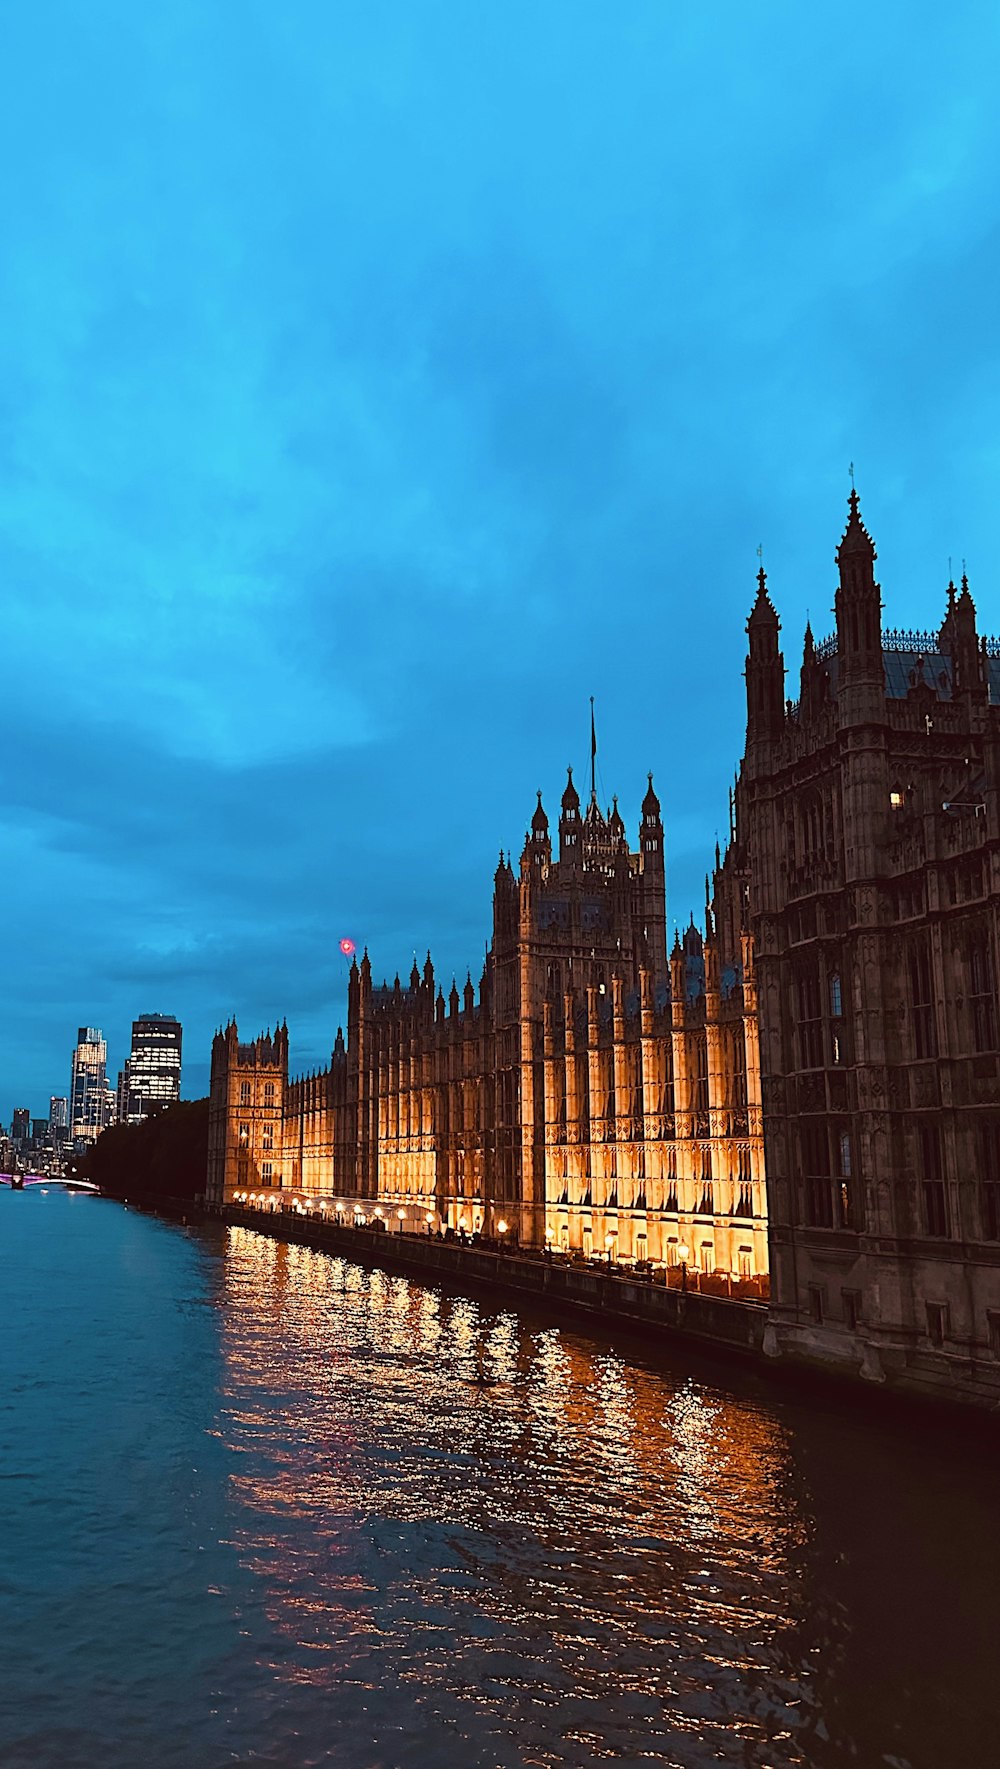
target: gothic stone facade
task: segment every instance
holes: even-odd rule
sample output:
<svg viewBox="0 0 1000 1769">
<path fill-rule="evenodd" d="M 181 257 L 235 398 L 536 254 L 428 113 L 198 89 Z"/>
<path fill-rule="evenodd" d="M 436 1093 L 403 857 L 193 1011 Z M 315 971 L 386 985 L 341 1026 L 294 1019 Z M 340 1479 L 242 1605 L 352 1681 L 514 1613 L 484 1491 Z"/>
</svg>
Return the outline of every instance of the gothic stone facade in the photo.
<svg viewBox="0 0 1000 1769">
<path fill-rule="evenodd" d="M 431 959 L 403 985 L 373 987 L 368 954 L 351 970 L 347 1040 L 339 1033 L 329 1069 L 289 1082 L 287 1029 L 241 1044 L 235 1024 L 215 1036 L 212 1061 L 209 1197 L 217 1201 L 250 1198 L 259 1206 L 290 1200 L 416 1229 L 443 1225 L 496 1235 L 499 1224 L 523 1242 L 671 1265 L 685 1259 L 700 1269 L 758 1281 L 768 1266 L 752 948 L 741 921 L 745 885 L 733 855 L 718 873 L 716 915 L 707 909 L 705 936 L 692 924 L 667 958 L 663 826 L 652 779 L 643 802 L 638 851 L 631 853 L 616 803 L 605 816 L 593 792 L 584 814 L 571 774 L 562 799 L 555 856 L 540 795 L 516 873 L 502 854 L 495 876 L 493 934 L 479 986 L 437 990 Z"/>
<path fill-rule="evenodd" d="M 938 634 L 883 632 L 874 551 L 852 492 L 849 521 L 837 554 L 836 635 L 817 647 L 807 629 L 798 703 L 786 702 L 778 620 L 763 579 L 749 622 L 747 745 L 736 795 L 736 833 L 730 857 L 750 879 L 748 914 L 756 951 L 772 1267 L 772 1349 L 831 1361 L 874 1378 L 1000 1400 L 1000 1051 L 996 984 L 1000 902 L 1000 657 L 996 643 L 979 640 L 968 582 L 949 586 L 945 618 Z"/>
</svg>

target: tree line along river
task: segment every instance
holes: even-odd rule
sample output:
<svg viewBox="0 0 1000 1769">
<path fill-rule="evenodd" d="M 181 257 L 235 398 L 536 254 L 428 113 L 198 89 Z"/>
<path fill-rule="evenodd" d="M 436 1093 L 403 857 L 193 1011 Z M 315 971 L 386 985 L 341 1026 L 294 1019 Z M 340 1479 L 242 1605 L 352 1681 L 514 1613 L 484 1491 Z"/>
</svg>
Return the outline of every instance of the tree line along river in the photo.
<svg viewBox="0 0 1000 1769">
<path fill-rule="evenodd" d="M 994 1442 L 918 1415 L 902 1421 L 836 1396 L 788 1397 L 748 1370 L 596 1333 L 494 1298 L 484 1302 L 218 1224 L 184 1227 L 55 1188 L 32 1195 L 0 1193 L 5 1303 L 0 1441 L 5 1552 L 0 1563 L 0 1762 L 7 1769 L 213 1769 L 232 1764 L 369 1769 L 627 1765 L 976 1769 L 1000 1761 L 994 1694 L 1000 1555 Z"/>
</svg>

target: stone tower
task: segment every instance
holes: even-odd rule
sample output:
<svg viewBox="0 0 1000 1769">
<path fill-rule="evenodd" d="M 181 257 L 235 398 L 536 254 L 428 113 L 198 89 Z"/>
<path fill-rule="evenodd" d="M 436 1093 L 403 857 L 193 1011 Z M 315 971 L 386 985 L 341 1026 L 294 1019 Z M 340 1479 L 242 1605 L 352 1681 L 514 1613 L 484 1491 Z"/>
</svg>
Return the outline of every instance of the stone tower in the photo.
<svg viewBox="0 0 1000 1769">
<path fill-rule="evenodd" d="M 240 1043 L 235 1020 L 213 1039 L 209 1113 L 209 1145 L 206 1196 L 210 1203 L 231 1202 L 238 1193 L 272 1193 L 282 1188 L 284 1115 L 288 1076 L 288 1031 L 284 1024 L 248 1043 Z"/>
</svg>

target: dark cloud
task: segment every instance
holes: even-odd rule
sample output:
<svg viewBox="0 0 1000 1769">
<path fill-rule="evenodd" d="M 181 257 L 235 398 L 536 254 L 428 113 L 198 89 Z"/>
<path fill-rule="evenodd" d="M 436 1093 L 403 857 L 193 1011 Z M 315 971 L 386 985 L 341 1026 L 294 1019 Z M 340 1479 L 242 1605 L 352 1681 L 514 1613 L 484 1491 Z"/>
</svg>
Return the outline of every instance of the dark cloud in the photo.
<svg viewBox="0 0 1000 1769">
<path fill-rule="evenodd" d="M 793 679 L 804 616 L 828 629 L 848 459 L 856 461 L 891 618 L 937 619 L 949 555 L 969 557 L 986 628 L 995 625 L 989 575 L 1000 548 L 995 479 L 998 118 L 990 82 L 1000 29 L 980 8 L 895 0 L 852 21 L 781 1 L 680 10 L 644 0 L 619 17 L 591 4 L 470 11 L 378 0 L 364 9 L 247 5 L 239 19 L 181 0 L 164 12 L 101 0 L 83 16 L 43 2 L 19 13 L 0 72 L 0 151 L 19 172 L 7 195 L 0 281 L 0 580 L 4 585 L 0 852 L 10 933 L 0 1115 L 64 1089 L 75 1025 L 101 1022 L 118 1065 L 132 1015 L 157 1008 L 184 1018 L 189 1088 L 204 1086 L 211 1029 L 234 1011 L 248 1030 L 288 1013 L 296 1061 L 322 1062 L 343 1012 L 345 976 L 336 938 L 349 931 L 389 976 L 431 945 L 444 982 L 481 962 L 497 848 L 518 847 L 539 784 L 554 809 L 567 761 L 587 759 L 589 694 L 598 697 L 600 785 L 635 825 L 647 767 L 654 768 L 667 815 L 671 915 L 696 905 L 742 738 L 743 627 L 762 541 Z"/>
</svg>

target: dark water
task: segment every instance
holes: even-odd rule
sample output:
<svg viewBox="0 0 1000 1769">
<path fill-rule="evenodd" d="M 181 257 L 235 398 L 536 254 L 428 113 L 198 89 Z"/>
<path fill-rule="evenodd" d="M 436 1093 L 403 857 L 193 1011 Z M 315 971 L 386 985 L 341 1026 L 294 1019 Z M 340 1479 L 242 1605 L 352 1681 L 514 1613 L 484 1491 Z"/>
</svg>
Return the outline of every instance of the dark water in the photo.
<svg viewBox="0 0 1000 1769">
<path fill-rule="evenodd" d="M 225 1764 L 392 1766 L 638 1765 L 876 1765 L 968 1769 L 1000 1763 L 996 1697 L 1000 1600 L 1000 1490 L 992 1451 L 941 1429 L 853 1418 L 841 1404 L 792 1402 L 738 1371 L 730 1379 L 489 1302 L 465 1300 L 239 1231 L 172 1227 L 101 1200 L 0 1192 L 4 1337 L 1 1418 L 0 1761 L 6 1769 L 209 1769 Z"/>
</svg>

